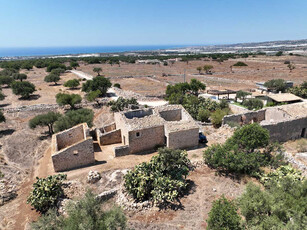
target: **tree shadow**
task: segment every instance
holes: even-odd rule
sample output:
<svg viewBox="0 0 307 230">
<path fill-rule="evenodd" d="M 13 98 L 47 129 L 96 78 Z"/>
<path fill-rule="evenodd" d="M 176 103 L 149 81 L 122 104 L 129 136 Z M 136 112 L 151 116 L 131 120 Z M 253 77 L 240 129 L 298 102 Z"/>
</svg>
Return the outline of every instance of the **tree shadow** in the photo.
<svg viewBox="0 0 307 230">
<path fill-rule="evenodd" d="M 54 84 L 50 84 L 47 86 L 61 86 L 63 84 L 58 83 L 56 84 L 52 83 Z"/>
<path fill-rule="evenodd" d="M 14 133 L 16 131 L 13 129 L 7 129 L 5 130 L 1 130 L 0 133 L 0 138 L 4 136 L 10 135 Z"/>
<path fill-rule="evenodd" d="M 31 96 L 24 98 L 26 97 L 20 97 L 19 100 L 30 101 L 39 99 L 41 96 L 38 94 L 34 94 L 30 95 Z"/>
<path fill-rule="evenodd" d="M 74 88 L 68 88 L 68 90 L 75 91 L 80 90 L 82 88 L 80 87 L 76 87 Z"/>
<path fill-rule="evenodd" d="M 0 108 L 3 107 L 5 107 L 11 105 L 10 103 L 5 103 L 7 104 L 0 104 Z"/>
</svg>

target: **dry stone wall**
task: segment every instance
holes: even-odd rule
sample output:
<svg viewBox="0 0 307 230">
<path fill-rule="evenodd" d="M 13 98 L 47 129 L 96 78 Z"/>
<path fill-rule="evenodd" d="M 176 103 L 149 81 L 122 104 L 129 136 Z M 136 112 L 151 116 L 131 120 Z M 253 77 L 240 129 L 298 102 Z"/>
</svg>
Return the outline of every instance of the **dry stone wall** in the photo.
<svg viewBox="0 0 307 230">
<path fill-rule="evenodd" d="M 199 133 L 199 129 L 197 128 L 193 128 L 195 129 L 190 129 L 177 131 L 175 132 L 171 132 L 167 134 L 167 147 L 175 149 L 182 149 L 187 148 L 194 147 L 198 145 Z"/>
<path fill-rule="evenodd" d="M 242 124 L 248 124 L 254 122 L 259 122 L 263 120 L 265 120 L 265 116 L 266 110 L 264 109 L 262 110 L 256 111 L 252 111 L 240 114 L 228 115 L 223 118 L 223 124 L 235 123 Z"/>
<path fill-rule="evenodd" d="M 54 169 L 56 172 L 69 170 L 72 169 L 91 164 L 95 162 L 95 159 L 93 146 L 93 142 L 92 138 L 87 138 L 89 139 L 84 140 L 60 151 L 55 153 L 52 157 L 53 165 L 54 165 Z"/>
<path fill-rule="evenodd" d="M 121 130 L 115 130 L 105 133 L 101 133 L 99 129 L 97 129 L 97 138 L 99 145 L 106 145 L 118 143 L 121 143 Z"/>
<path fill-rule="evenodd" d="M 83 125 L 79 125 L 69 129 L 57 134 L 56 137 L 57 146 L 57 150 L 60 150 L 80 141 L 85 139 L 85 134 Z"/>
</svg>

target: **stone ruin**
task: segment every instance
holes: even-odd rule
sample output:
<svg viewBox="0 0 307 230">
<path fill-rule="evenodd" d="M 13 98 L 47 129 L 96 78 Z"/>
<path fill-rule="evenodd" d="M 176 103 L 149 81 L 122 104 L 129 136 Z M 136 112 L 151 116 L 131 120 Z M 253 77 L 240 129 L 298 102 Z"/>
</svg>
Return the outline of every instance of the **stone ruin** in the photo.
<svg viewBox="0 0 307 230">
<path fill-rule="evenodd" d="M 69 129 L 53 135 L 52 138 L 52 158 L 54 169 L 56 172 L 68 170 L 95 163 L 95 158 L 94 154 L 93 141 L 92 137 L 90 137 L 88 127 L 86 123 L 81 124 Z"/>
<path fill-rule="evenodd" d="M 116 157 L 152 150 L 160 146 L 164 146 L 176 149 L 182 149 L 194 147 L 198 145 L 199 127 L 192 117 L 189 114 L 181 105 L 168 105 L 166 106 L 160 106 L 153 108 L 136 110 L 125 112 L 119 112 L 114 114 L 115 121 L 116 122 L 96 130 L 96 133 L 99 145 L 106 145 L 120 143 L 123 145 L 114 148 L 114 156 Z"/>
<path fill-rule="evenodd" d="M 223 120 L 223 124 L 229 124 L 234 123 L 242 125 L 257 122 L 263 127 L 267 129 L 270 133 L 271 140 L 280 142 L 284 142 L 290 140 L 302 138 L 307 138 L 307 102 L 301 102 L 303 103 L 298 103 L 280 106 L 272 107 L 267 108 L 256 111 L 249 111 L 244 113 L 225 116 Z"/>
</svg>

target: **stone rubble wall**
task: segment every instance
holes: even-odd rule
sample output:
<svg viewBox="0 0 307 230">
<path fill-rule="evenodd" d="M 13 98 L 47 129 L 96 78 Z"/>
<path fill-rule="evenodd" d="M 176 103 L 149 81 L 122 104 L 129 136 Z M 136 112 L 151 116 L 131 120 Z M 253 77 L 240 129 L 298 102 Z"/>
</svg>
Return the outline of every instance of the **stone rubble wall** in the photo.
<svg viewBox="0 0 307 230">
<path fill-rule="evenodd" d="M 90 137 L 85 140 L 75 144 L 60 151 L 52 155 L 52 158 L 54 169 L 56 172 L 69 170 L 80 167 L 95 163 L 95 158 L 94 154 L 93 141 L 91 137 Z"/>
<path fill-rule="evenodd" d="M 145 129 L 134 131 L 130 131 L 129 134 L 129 144 L 130 154 L 141 152 L 154 149 L 158 146 L 163 146 L 165 143 L 165 141 L 164 126 L 156 126 L 158 127 L 153 127 Z M 139 133 L 139 136 L 137 136 L 137 133 Z"/>
<path fill-rule="evenodd" d="M 259 122 L 263 120 L 265 120 L 265 115 L 266 111 L 265 109 L 261 109 L 263 110 L 254 111 L 238 114 L 228 115 L 223 118 L 223 125 L 226 124 L 233 123 L 244 124 L 248 124 L 254 122 Z"/>
<path fill-rule="evenodd" d="M 119 146 L 114 148 L 114 157 L 118 157 L 128 155 L 130 154 L 130 151 L 129 146 L 125 145 L 126 146 Z"/>
<path fill-rule="evenodd" d="M 86 138 L 84 130 L 84 125 L 82 124 L 80 125 L 79 125 L 64 131 L 57 134 L 55 134 L 56 138 L 57 146 L 57 150 L 60 150 L 69 146 L 73 145 L 73 144 L 85 139 Z"/>
<path fill-rule="evenodd" d="M 301 136 L 303 128 L 306 128 L 305 137 L 307 137 L 307 118 L 299 118 L 301 119 L 290 120 L 268 124 L 264 124 L 261 126 L 269 130 L 271 140 L 280 142 L 284 142 L 290 140 L 298 139 L 302 137 Z"/>
<path fill-rule="evenodd" d="M 167 138 L 167 147 L 175 149 L 182 149 L 187 148 L 194 147 L 198 145 L 199 135 L 199 129 L 197 128 L 193 128 L 195 129 L 181 130 L 175 132 L 171 132 L 166 134 Z"/>
<path fill-rule="evenodd" d="M 112 144 L 121 143 L 122 140 L 121 135 L 121 130 L 115 130 L 105 133 L 100 133 L 102 132 L 98 129 L 96 129 L 97 134 L 97 138 L 99 145 L 107 145 Z"/>
<path fill-rule="evenodd" d="M 175 109 L 177 110 L 173 110 L 163 111 L 159 112 L 161 117 L 165 120 L 168 121 L 180 121 L 182 118 L 182 109 Z"/>
</svg>

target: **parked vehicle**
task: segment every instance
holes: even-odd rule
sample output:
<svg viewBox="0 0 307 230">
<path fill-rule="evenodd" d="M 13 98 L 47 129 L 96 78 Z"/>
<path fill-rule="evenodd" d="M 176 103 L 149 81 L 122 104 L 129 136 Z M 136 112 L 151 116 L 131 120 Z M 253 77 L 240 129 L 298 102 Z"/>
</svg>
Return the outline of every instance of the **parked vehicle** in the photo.
<svg viewBox="0 0 307 230">
<path fill-rule="evenodd" d="M 199 132 L 199 142 L 202 143 L 206 144 L 208 141 L 207 142 L 207 137 L 201 132 Z"/>
</svg>

